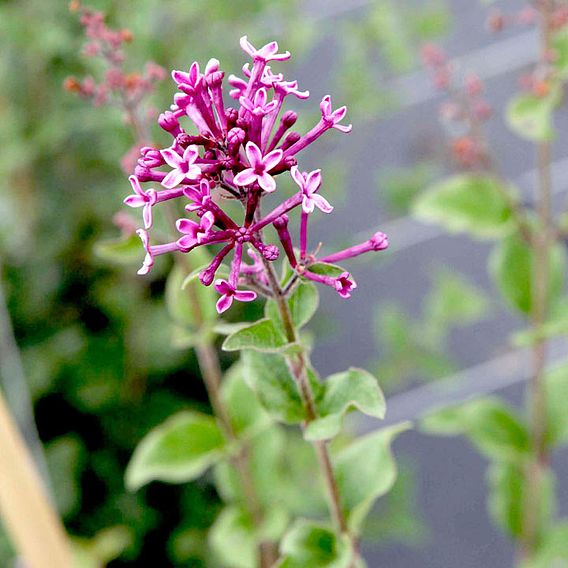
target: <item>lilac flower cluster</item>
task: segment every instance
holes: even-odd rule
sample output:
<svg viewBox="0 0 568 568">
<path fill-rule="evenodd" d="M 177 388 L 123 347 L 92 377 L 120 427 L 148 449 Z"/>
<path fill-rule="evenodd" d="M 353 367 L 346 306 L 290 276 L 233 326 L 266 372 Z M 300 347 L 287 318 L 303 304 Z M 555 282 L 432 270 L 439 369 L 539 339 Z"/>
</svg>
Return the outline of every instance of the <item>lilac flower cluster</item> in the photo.
<svg viewBox="0 0 568 568">
<path fill-rule="evenodd" d="M 144 228 L 137 230 L 147 254 L 138 274 L 148 274 L 158 255 L 171 252 L 187 253 L 200 246 L 223 244 L 209 265 L 198 276 L 204 286 L 213 284 L 221 297 L 216 305 L 219 313 L 228 309 L 234 300 L 246 302 L 256 299 L 256 291 L 239 289 L 240 285 L 263 289 L 267 282 L 265 263 L 275 261 L 280 255 L 279 247 L 264 241 L 263 228 L 273 226 L 291 266 L 298 276 L 333 287 L 345 299 L 357 285 L 347 271 L 335 277 L 314 272 L 311 268 L 315 263 L 334 263 L 371 251 L 384 250 L 388 245 L 387 236 L 380 232 L 364 243 L 320 258 L 308 253 L 308 220 L 316 209 L 328 214 L 334 209 L 319 192 L 322 184 L 321 171 L 301 172 L 297 164 L 297 154 L 330 129 L 348 133 L 352 127 L 341 124 L 347 110 L 345 106 L 333 111 L 330 97 L 325 95 L 320 104 L 321 118 L 313 128 L 303 135 L 291 129 L 298 119 L 295 111 L 281 111 L 286 97 L 308 98 L 309 92 L 299 90 L 297 81 L 285 81 L 282 74 L 273 72 L 269 62 L 289 60 L 289 52 L 279 53 L 278 44 L 274 41 L 257 50 L 244 36 L 240 46 L 253 60 L 243 67 L 244 78 L 229 75 L 230 95 L 237 103 L 236 108 L 225 106 L 223 91 L 224 75 L 217 60 L 211 58 L 202 73 L 196 61 L 187 72 L 173 70 L 172 75 L 178 89 L 171 109 L 160 115 L 158 122 L 174 139 L 170 148 L 143 147 L 134 174 L 129 178 L 134 192 L 125 199 L 127 206 L 143 208 Z M 152 226 L 154 205 L 173 199 L 183 199 L 186 211 L 195 218 L 179 218 L 175 224 L 180 237 L 172 242 L 151 245 L 148 231 Z M 260 206 L 263 196 L 277 191 L 277 176 L 288 173 L 298 187 L 297 192 L 286 198 L 269 213 L 262 216 Z M 297 207 L 301 211 L 299 251 L 294 248 L 288 228 L 288 214 Z M 241 201 L 244 211 L 242 220 L 236 221 L 222 208 L 223 198 Z M 215 279 L 220 265 L 232 253 L 229 280 Z M 194 127 L 190 134 L 181 123 L 187 117 Z M 160 189 L 141 187 L 146 181 L 161 185 Z M 242 261 L 245 247 L 254 264 Z"/>
</svg>

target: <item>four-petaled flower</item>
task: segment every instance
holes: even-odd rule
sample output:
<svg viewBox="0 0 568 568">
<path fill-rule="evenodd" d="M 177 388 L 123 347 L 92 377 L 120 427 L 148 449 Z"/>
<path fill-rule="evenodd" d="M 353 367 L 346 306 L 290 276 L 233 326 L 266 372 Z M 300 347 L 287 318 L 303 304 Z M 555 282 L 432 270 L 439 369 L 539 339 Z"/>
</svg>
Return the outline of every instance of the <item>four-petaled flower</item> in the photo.
<svg viewBox="0 0 568 568">
<path fill-rule="evenodd" d="M 172 77 L 175 82 L 182 91 L 187 94 L 192 95 L 201 87 L 203 77 L 200 72 L 200 68 L 198 62 L 193 62 L 188 73 L 177 70 L 172 70 Z"/>
<path fill-rule="evenodd" d="M 187 186 L 183 188 L 183 193 L 187 198 L 191 200 L 191 203 L 186 205 L 185 208 L 188 212 L 197 211 L 204 207 L 206 198 L 210 197 L 210 185 L 209 181 L 205 179 L 200 179 L 199 190 L 195 187 Z"/>
<path fill-rule="evenodd" d="M 323 120 L 332 127 L 344 133 L 348 133 L 353 129 L 351 124 L 346 126 L 338 124 L 345 116 L 347 111 L 347 107 L 343 106 L 334 111 L 332 110 L 331 97 L 327 95 L 321 100 L 320 107 Z"/>
<path fill-rule="evenodd" d="M 273 192 L 276 188 L 276 182 L 268 172 L 275 168 L 281 160 L 283 155 L 283 150 L 274 150 L 263 157 L 260 149 L 255 143 L 249 141 L 246 146 L 246 153 L 250 166 L 237 174 L 234 179 L 235 184 L 241 186 L 247 186 L 255 182 L 263 189 L 267 192 Z"/>
<path fill-rule="evenodd" d="M 199 223 L 196 222 L 189 219 L 182 218 L 177 220 L 176 226 L 179 231 L 185 235 L 176 241 L 181 249 L 189 249 L 193 247 L 197 244 L 201 244 L 210 234 L 215 222 L 215 218 L 212 212 L 208 211 L 201 218 Z"/>
<path fill-rule="evenodd" d="M 214 285 L 216 290 L 221 296 L 216 305 L 217 312 L 220 314 L 224 312 L 231 307 L 233 300 L 244 302 L 249 302 L 256 299 L 257 295 L 254 291 L 250 291 L 238 290 L 228 282 L 222 279 L 217 279 Z"/>
<path fill-rule="evenodd" d="M 305 172 L 300 172 L 297 166 L 292 166 L 291 171 L 292 177 L 303 193 L 302 206 L 303 211 L 307 214 L 312 213 L 316 207 L 325 213 L 331 213 L 333 206 L 322 196 L 316 193 L 321 185 L 322 181 L 321 172 L 320 168 L 309 173 Z"/>
<path fill-rule="evenodd" d="M 129 180 L 135 193 L 128 196 L 123 200 L 125 204 L 131 207 L 143 207 L 143 220 L 145 229 L 151 228 L 152 224 L 152 207 L 157 203 L 157 191 L 151 188 L 145 191 L 141 188 L 139 180 L 136 176 L 132 175 Z"/>
<path fill-rule="evenodd" d="M 191 180 L 197 179 L 201 174 L 201 169 L 195 162 L 199 156 L 198 148 L 194 145 L 191 145 L 186 148 L 181 156 L 172 148 L 165 149 L 160 152 L 166 163 L 174 169 L 167 174 L 161 182 L 163 186 L 170 189 L 179 185 L 187 178 Z"/>
<path fill-rule="evenodd" d="M 267 104 L 267 92 L 265 88 L 260 88 L 256 93 L 252 101 L 244 96 L 240 97 L 239 101 L 242 107 L 249 111 L 251 113 L 256 116 L 262 116 L 271 112 L 277 108 L 278 102 L 273 100 Z"/>
<path fill-rule="evenodd" d="M 248 41 L 247 36 L 243 36 L 240 40 L 240 44 L 242 49 L 254 59 L 252 60 L 267 62 L 273 60 L 283 61 L 290 58 L 290 52 L 287 51 L 281 54 L 278 54 L 278 43 L 275 41 L 268 43 L 258 50 Z"/>
<path fill-rule="evenodd" d="M 357 287 L 356 282 L 352 278 L 349 272 L 343 272 L 340 276 L 335 279 L 335 288 L 337 292 L 341 297 L 346 299 L 351 297 L 351 291 Z"/>
</svg>

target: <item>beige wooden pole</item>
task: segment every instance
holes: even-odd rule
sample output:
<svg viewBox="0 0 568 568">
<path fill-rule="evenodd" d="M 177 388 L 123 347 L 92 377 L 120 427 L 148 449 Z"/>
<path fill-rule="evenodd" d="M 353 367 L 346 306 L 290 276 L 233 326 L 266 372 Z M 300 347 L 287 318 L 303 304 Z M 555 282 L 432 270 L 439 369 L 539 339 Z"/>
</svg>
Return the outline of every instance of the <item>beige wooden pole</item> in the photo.
<svg viewBox="0 0 568 568">
<path fill-rule="evenodd" d="M 5 527 L 26 568 L 72 568 L 73 564 L 72 555 L 67 537 L 63 527 L 47 496 L 30 454 L 4 400 L 3 394 L 0 389 L 0 513 Z"/>
</svg>

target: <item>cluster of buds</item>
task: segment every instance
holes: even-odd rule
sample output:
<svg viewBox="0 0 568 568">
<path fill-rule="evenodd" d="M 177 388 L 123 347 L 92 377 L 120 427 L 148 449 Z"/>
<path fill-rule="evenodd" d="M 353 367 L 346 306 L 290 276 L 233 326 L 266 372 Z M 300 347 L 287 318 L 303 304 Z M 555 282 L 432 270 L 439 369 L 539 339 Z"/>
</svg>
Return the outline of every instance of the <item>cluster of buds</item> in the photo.
<svg viewBox="0 0 568 568">
<path fill-rule="evenodd" d="M 322 257 L 308 250 L 308 222 L 315 210 L 330 214 L 334 207 L 321 195 L 322 171 L 301 172 L 296 158 L 300 152 L 328 131 L 350 132 L 351 127 L 342 124 L 347 108 L 343 107 L 333 110 L 330 96 L 324 96 L 320 103 L 321 119 L 305 135 L 291 129 L 298 119 L 296 112 L 282 110 L 286 97 L 308 98 L 309 92 L 299 90 L 297 81 L 286 81 L 281 73 L 274 72 L 269 63 L 290 59 L 289 52 L 280 53 L 276 41 L 257 49 L 244 36 L 239 44 L 253 62 L 242 67 L 243 77 L 228 76 L 229 96 L 236 102 L 234 106 L 226 106 L 223 93 L 224 75 L 217 60 L 211 59 L 202 71 L 195 61 L 187 72 L 174 70 L 171 75 L 178 88 L 171 108 L 159 116 L 158 123 L 174 140 L 169 148 L 143 147 L 134 174 L 129 179 L 134 192 L 125 199 L 127 206 L 143 208 L 144 228 L 137 230 L 147 254 L 138 274 L 148 274 L 157 256 L 172 252 L 188 253 L 200 246 L 221 245 L 209 266 L 200 272 L 199 279 L 204 286 L 213 285 L 220 295 L 217 307 L 219 314 L 229 308 L 234 301 L 250 301 L 256 298 L 256 290 L 266 290 L 268 266 L 283 252 L 297 276 L 330 286 L 346 299 L 357 285 L 347 271 L 333 276 L 315 271 L 315 264 L 338 262 L 371 251 L 383 250 L 389 245 L 386 235 L 378 233 L 362 244 Z M 176 220 L 178 238 L 170 242 L 151 245 L 149 231 L 153 223 L 153 208 L 157 203 L 181 199 L 189 216 Z M 261 201 L 267 194 L 279 194 L 277 179 L 281 175 L 290 176 L 296 189 L 293 195 L 283 196 L 280 204 L 265 214 L 261 214 Z M 295 209 L 300 212 L 299 249 L 295 248 L 288 228 L 289 216 Z M 242 218 L 236 219 L 222 205 L 227 199 L 242 203 Z M 219 267 L 232 254 L 228 280 L 216 278 Z M 274 228 L 279 240 L 279 246 L 265 241 L 263 230 L 270 226 Z M 141 185 L 149 182 L 162 187 L 145 189 Z M 245 251 L 252 260 L 252 264 L 242 261 Z"/>
<path fill-rule="evenodd" d="M 452 156 L 461 167 L 471 168 L 482 165 L 485 160 L 486 152 L 484 143 L 481 137 L 481 125 L 491 117 L 492 111 L 491 107 L 484 97 L 485 87 L 481 79 L 475 73 L 458 74 L 446 55 L 437 45 L 427 44 L 422 47 L 422 58 L 425 66 L 432 74 L 434 86 L 438 89 L 446 92 L 449 98 L 440 106 L 440 118 L 450 138 L 450 147 Z"/>
<path fill-rule="evenodd" d="M 83 55 L 102 60 L 105 68 L 104 77 L 98 82 L 90 75 L 81 79 L 71 76 L 65 79 L 64 88 L 68 91 L 76 94 L 85 99 L 91 100 L 96 107 L 107 104 L 115 106 L 122 110 L 125 120 L 133 126 L 137 132 L 137 143 L 130 153 L 134 152 L 134 160 L 126 158 L 126 163 L 130 162 L 126 170 L 130 171 L 145 137 L 145 125 L 148 120 L 155 118 L 156 113 L 154 109 L 144 107 L 145 100 L 154 90 L 157 83 L 167 78 L 167 70 L 153 62 L 147 62 L 142 72 L 126 72 L 124 45 L 132 41 L 134 35 L 127 29 L 114 30 L 106 24 L 104 13 L 82 6 L 79 1 L 73 0 L 70 5 L 71 11 L 79 13 L 80 19 L 87 41 L 83 48 Z"/>
</svg>

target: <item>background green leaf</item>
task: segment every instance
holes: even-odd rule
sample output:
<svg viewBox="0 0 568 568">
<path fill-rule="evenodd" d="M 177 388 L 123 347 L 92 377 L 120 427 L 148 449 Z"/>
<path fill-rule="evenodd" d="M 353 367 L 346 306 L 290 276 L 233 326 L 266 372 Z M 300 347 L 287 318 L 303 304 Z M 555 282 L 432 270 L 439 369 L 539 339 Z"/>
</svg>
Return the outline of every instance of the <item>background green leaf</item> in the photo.
<svg viewBox="0 0 568 568">
<path fill-rule="evenodd" d="M 135 490 L 153 480 L 157 480 L 175 483 L 183 483 L 199 477 L 212 465 L 222 458 L 225 442 L 214 418 L 197 412 L 184 411 L 172 416 L 145 436 L 136 449 L 126 471 L 125 478 L 127 487 L 131 490 Z"/>
</svg>

